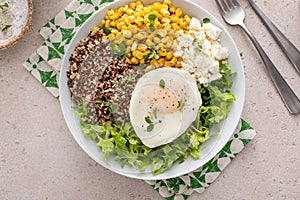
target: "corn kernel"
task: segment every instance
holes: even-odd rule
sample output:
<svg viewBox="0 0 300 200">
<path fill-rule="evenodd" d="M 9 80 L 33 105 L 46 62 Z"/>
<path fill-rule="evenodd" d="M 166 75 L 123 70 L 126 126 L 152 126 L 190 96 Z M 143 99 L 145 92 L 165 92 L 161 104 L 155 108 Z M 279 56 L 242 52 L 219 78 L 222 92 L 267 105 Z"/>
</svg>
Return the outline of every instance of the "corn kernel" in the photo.
<svg viewBox="0 0 300 200">
<path fill-rule="evenodd" d="M 170 59 L 170 63 L 171 63 L 175 65 L 177 61 L 177 58 L 173 56 L 171 60 Z"/>
<path fill-rule="evenodd" d="M 122 30 L 122 27 L 126 25 L 123 21 L 122 21 L 118 23 L 116 27 L 117 27 L 118 30 Z"/>
<path fill-rule="evenodd" d="M 156 59 L 152 59 L 150 62 L 150 64 L 154 66 L 155 68 L 159 67 L 159 64 L 157 60 Z"/>
<path fill-rule="evenodd" d="M 155 21 L 157 22 L 154 22 L 154 27 L 157 28 L 162 28 L 163 27 L 159 21 Z"/>
<path fill-rule="evenodd" d="M 160 50 L 158 54 L 160 57 L 165 57 L 167 54 L 166 50 Z"/>
<path fill-rule="evenodd" d="M 122 39 L 122 34 L 119 32 L 118 32 L 115 37 L 116 40 Z"/>
<path fill-rule="evenodd" d="M 168 61 L 165 61 L 164 65 L 167 67 L 171 67 L 175 65 Z"/>
<path fill-rule="evenodd" d="M 129 8 L 125 10 L 126 14 L 129 15 L 129 16 L 134 14 L 134 11 L 131 9 Z"/>
<path fill-rule="evenodd" d="M 161 42 L 160 38 L 156 37 L 155 38 L 154 36 L 153 41 L 155 44 L 159 44 Z"/>
<path fill-rule="evenodd" d="M 137 3 L 136 10 L 135 8 L 136 12 L 138 12 L 142 11 L 143 7 L 143 5 L 138 5 Z"/>
<path fill-rule="evenodd" d="M 145 52 L 147 49 L 147 45 L 143 44 L 139 44 L 138 46 L 138 50 L 142 52 Z"/>
<path fill-rule="evenodd" d="M 139 60 L 137 58 L 133 57 L 131 59 L 131 63 L 136 65 L 139 64 Z"/>
<path fill-rule="evenodd" d="M 140 51 L 138 50 L 136 50 L 132 52 L 132 55 L 138 59 L 140 60 L 144 58 L 144 54 Z"/>
<path fill-rule="evenodd" d="M 110 23 L 111 21 L 110 20 L 106 20 L 105 25 L 106 28 L 109 28 L 110 27 Z"/>
<path fill-rule="evenodd" d="M 181 28 L 186 28 L 187 25 L 186 22 L 185 22 L 182 20 L 180 20 L 180 24 L 179 24 Z"/>
<path fill-rule="evenodd" d="M 172 15 L 171 17 L 170 15 L 170 19 L 172 23 L 176 23 L 179 24 L 180 23 L 180 19 L 176 16 Z"/>
<path fill-rule="evenodd" d="M 178 18 L 179 17 L 183 14 L 183 12 L 181 8 L 177 8 L 175 12 L 175 14 Z"/>
<path fill-rule="evenodd" d="M 123 37 L 127 38 L 131 38 L 132 36 L 132 32 L 129 30 L 125 30 L 122 32 L 123 36 Z"/>
<path fill-rule="evenodd" d="M 142 17 L 138 17 L 135 22 L 138 26 L 142 26 L 144 23 L 144 19 Z"/>
<path fill-rule="evenodd" d="M 93 29 L 95 31 L 100 29 L 98 26 L 94 26 Z"/>
<path fill-rule="evenodd" d="M 164 58 L 160 58 L 158 61 L 158 62 L 160 66 L 164 66 L 165 62 L 165 59 Z"/>
<path fill-rule="evenodd" d="M 135 35 L 134 36 L 135 39 L 142 40 L 146 38 L 147 38 L 147 33 L 145 32 L 140 32 Z"/>
<path fill-rule="evenodd" d="M 113 29 L 112 28 L 111 33 L 116 34 L 119 32 L 117 29 Z"/>
<path fill-rule="evenodd" d="M 127 30 L 129 30 L 128 26 L 123 26 L 121 29 L 122 33 L 123 32 Z"/>
<path fill-rule="evenodd" d="M 150 65 L 146 67 L 145 71 L 148 72 L 154 70 L 156 68 L 152 65 Z"/>
<path fill-rule="evenodd" d="M 136 6 L 136 3 L 132 2 L 129 4 L 129 7 L 133 10 L 135 10 Z"/>
<path fill-rule="evenodd" d="M 115 39 L 115 35 L 114 34 L 110 34 L 107 36 L 109 40 L 114 40 Z"/>
<path fill-rule="evenodd" d="M 171 48 L 173 44 L 172 40 L 168 40 L 166 44 L 165 45 L 166 48 Z"/>
<path fill-rule="evenodd" d="M 173 57 L 173 53 L 172 52 L 168 52 L 166 56 L 166 59 L 169 60 Z"/>
<path fill-rule="evenodd" d="M 130 46 L 133 44 L 133 40 L 126 40 L 126 42 L 125 42 L 127 46 Z M 130 47 L 130 48 L 131 48 L 132 47 Z"/>
<path fill-rule="evenodd" d="M 167 17 L 163 17 L 161 20 L 162 23 L 165 24 L 163 23 L 168 23 L 168 24 L 172 21 Z"/>
<path fill-rule="evenodd" d="M 114 14 L 114 10 L 112 9 L 108 9 L 106 12 L 107 16 L 110 16 Z"/>
<path fill-rule="evenodd" d="M 170 15 L 170 11 L 169 13 L 168 9 L 162 8 L 160 11 L 160 13 L 163 17 L 166 16 Z"/>
<path fill-rule="evenodd" d="M 176 12 L 176 8 L 174 7 L 170 7 L 169 11 L 171 12 L 169 13 L 175 13 Z"/>
<path fill-rule="evenodd" d="M 116 27 L 116 21 L 111 21 L 110 26 L 112 27 Z"/>
<path fill-rule="evenodd" d="M 166 0 L 162 3 L 169 6 L 170 7 L 172 7 L 172 2 L 170 0 Z"/>
<path fill-rule="evenodd" d="M 154 44 L 151 39 L 147 39 L 146 41 L 146 45 L 150 47 L 150 46 L 154 45 Z"/>
<path fill-rule="evenodd" d="M 182 67 L 181 63 L 177 62 L 175 65 L 176 68 L 181 68 Z"/>
<path fill-rule="evenodd" d="M 145 60 L 143 59 L 141 60 L 139 60 L 139 62 L 141 65 L 145 64 Z"/>
<path fill-rule="evenodd" d="M 120 16 L 119 17 L 118 13 L 116 13 L 110 16 L 111 21 L 112 20 L 117 20 Z"/>
<path fill-rule="evenodd" d="M 141 1 L 137 1 L 136 4 L 138 7 L 139 5 L 143 6 L 142 2 Z"/>
</svg>

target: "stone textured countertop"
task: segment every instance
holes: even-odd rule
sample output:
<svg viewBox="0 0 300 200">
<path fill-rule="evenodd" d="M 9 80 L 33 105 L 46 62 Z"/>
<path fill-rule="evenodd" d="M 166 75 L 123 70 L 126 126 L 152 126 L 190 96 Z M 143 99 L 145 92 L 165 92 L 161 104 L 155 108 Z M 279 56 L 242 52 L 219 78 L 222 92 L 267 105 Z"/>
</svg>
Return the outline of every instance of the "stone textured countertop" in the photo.
<svg viewBox="0 0 300 200">
<path fill-rule="evenodd" d="M 43 40 L 37 30 L 68 4 L 71 0 L 62 1 L 58 0 L 33 0 L 34 12 L 32 24 L 28 33 L 15 45 L 5 50 L 0 51 L 0 193 L 0 199 L 112 199 L 149 200 L 164 199 L 144 181 L 127 178 L 114 173 L 104 168 L 91 159 L 79 146 L 70 133 L 63 118 L 59 103 L 41 84 L 26 71 L 22 65 L 28 56 L 36 50 Z M 300 198 L 300 115 L 294 117 L 288 113 L 265 70 L 262 61 L 246 35 L 240 28 L 225 25 L 233 37 L 239 49 L 243 54 L 242 59 L 245 67 L 246 83 L 246 97 L 243 116 L 258 132 L 257 136 L 251 142 L 224 171 L 214 183 L 202 194 L 194 194 L 188 199 L 192 200 L 201 199 L 223 200 L 232 199 L 282 199 L 295 200 Z M 246 12 L 246 18 L 245 23 L 258 39 L 287 81 L 300 98 L 300 76 L 296 72 L 246 0 L 239 0 Z M 255 0 L 265 13 L 294 44 L 298 48 L 300 48 L 300 11 L 297 0 Z M 215 1 L 207 0 L 194 0 L 218 18 L 221 22 L 225 24 L 218 12 Z"/>
</svg>

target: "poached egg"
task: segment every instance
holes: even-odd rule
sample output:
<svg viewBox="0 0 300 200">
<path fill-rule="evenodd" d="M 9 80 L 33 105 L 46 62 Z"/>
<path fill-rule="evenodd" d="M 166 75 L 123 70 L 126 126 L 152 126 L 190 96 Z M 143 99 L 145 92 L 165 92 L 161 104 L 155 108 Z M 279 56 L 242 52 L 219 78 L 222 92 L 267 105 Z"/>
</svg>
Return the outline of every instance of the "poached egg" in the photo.
<svg viewBox="0 0 300 200">
<path fill-rule="evenodd" d="M 186 71 L 178 69 L 165 67 L 153 70 L 147 73 L 139 79 L 132 94 L 130 102 L 130 121 L 137 135 L 141 140 L 143 144 L 151 148 L 170 143 L 184 133 L 196 118 L 198 113 L 198 109 L 202 104 L 201 96 L 198 89 L 195 79 Z"/>
</svg>

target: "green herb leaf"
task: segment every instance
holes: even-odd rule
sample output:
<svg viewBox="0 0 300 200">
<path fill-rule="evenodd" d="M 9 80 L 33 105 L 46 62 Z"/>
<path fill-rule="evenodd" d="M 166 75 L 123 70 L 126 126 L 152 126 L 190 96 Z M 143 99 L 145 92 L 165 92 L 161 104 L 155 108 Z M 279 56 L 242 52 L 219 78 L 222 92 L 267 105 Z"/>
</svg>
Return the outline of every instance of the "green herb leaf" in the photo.
<svg viewBox="0 0 300 200">
<path fill-rule="evenodd" d="M 153 113 L 154 120 L 155 119 L 157 119 L 157 110 L 158 112 L 157 108 L 155 108 L 152 113 Z"/>
<path fill-rule="evenodd" d="M 119 45 L 118 47 L 115 43 L 111 42 L 110 44 L 111 50 L 111 54 L 122 57 L 125 57 L 126 55 L 126 42 L 123 40 Z"/>
<path fill-rule="evenodd" d="M 184 104 L 183 100 L 179 100 L 181 101 L 178 101 L 178 105 L 177 108 L 182 109 L 183 109 L 184 105 L 185 107 L 185 102 Z"/>
<path fill-rule="evenodd" d="M 165 87 L 165 82 L 162 78 L 159 83 L 159 86 L 164 89 Z"/>
<path fill-rule="evenodd" d="M 8 8 L 9 6 L 10 5 L 6 2 L 2 4 L 0 4 L 0 9 Z"/>
<path fill-rule="evenodd" d="M 203 23 L 210 23 L 210 19 L 208 18 L 204 18 L 203 21 Z"/>
<path fill-rule="evenodd" d="M 200 53 L 202 50 L 202 45 L 203 41 L 199 41 L 196 37 L 193 41 L 193 45 L 196 46 L 197 50 L 199 50 Z"/>
<path fill-rule="evenodd" d="M 106 3 L 113 2 L 115 0 L 101 0 L 101 4 Z"/>
<path fill-rule="evenodd" d="M 128 76 L 124 77 L 126 78 L 124 82 L 124 86 L 126 87 L 132 85 L 135 81 L 132 77 Z"/>
<path fill-rule="evenodd" d="M 1 29 L 3 31 L 4 31 L 11 27 L 11 25 L 7 24 L 2 24 Z"/>
<path fill-rule="evenodd" d="M 145 116 L 145 121 L 149 124 L 153 124 L 153 123 L 149 116 L 147 116 L 146 118 Z"/>
<path fill-rule="evenodd" d="M 151 45 L 150 48 L 150 50 L 155 51 L 155 45 Z"/>
<path fill-rule="evenodd" d="M 147 128 L 147 132 L 151 132 L 154 128 L 154 124 L 150 124 Z"/>
<path fill-rule="evenodd" d="M 138 71 L 142 72 L 143 71 L 145 70 L 145 64 L 140 64 L 138 67 Z M 145 59 L 144 58 L 144 60 L 145 60 Z M 145 62 L 146 64 L 146 61 Z"/>
<path fill-rule="evenodd" d="M 111 114 L 112 113 L 116 111 L 118 109 L 118 105 L 117 104 L 113 104 L 113 103 L 109 101 L 106 103 L 106 107 L 107 105 L 110 109 Z"/>
<path fill-rule="evenodd" d="M 102 103 L 103 101 L 103 99 L 99 98 L 98 99 L 97 98 L 95 102 L 98 103 Z"/>
<path fill-rule="evenodd" d="M 153 22 L 154 22 L 157 17 L 155 14 L 150 14 L 148 17 L 149 20 Z"/>
<path fill-rule="evenodd" d="M 153 32 L 155 31 L 155 28 L 153 23 L 150 23 L 150 31 Z"/>
<path fill-rule="evenodd" d="M 108 27 L 103 27 L 101 28 L 106 35 L 108 35 L 112 32 L 112 28 L 111 27 L 107 28 Z"/>
</svg>

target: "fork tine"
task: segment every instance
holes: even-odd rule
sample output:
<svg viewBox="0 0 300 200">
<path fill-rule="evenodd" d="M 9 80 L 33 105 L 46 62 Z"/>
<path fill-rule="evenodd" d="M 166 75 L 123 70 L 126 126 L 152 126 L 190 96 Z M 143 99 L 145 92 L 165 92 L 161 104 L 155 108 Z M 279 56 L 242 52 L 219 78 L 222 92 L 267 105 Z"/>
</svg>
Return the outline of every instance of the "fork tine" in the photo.
<svg viewBox="0 0 300 200">
<path fill-rule="evenodd" d="M 229 8 L 229 9 L 233 9 L 235 6 L 234 2 L 232 0 L 228 0 L 226 1 Z"/>
<path fill-rule="evenodd" d="M 219 0 L 215 0 L 219 9 L 220 13 L 221 11 L 222 16 L 225 15 L 225 10 L 224 12 L 223 8 L 220 3 Z"/>
<path fill-rule="evenodd" d="M 227 12 L 231 11 L 230 10 L 228 6 L 227 5 L 224 0 L 220 0 L 224 11 Z"/>
<path fill-rule="evenodd" d="M 238 1 L 236 0 L 232 0 L 236 7 L 237 5 L 239 8 L 240 5 Z"/>
</svg>

